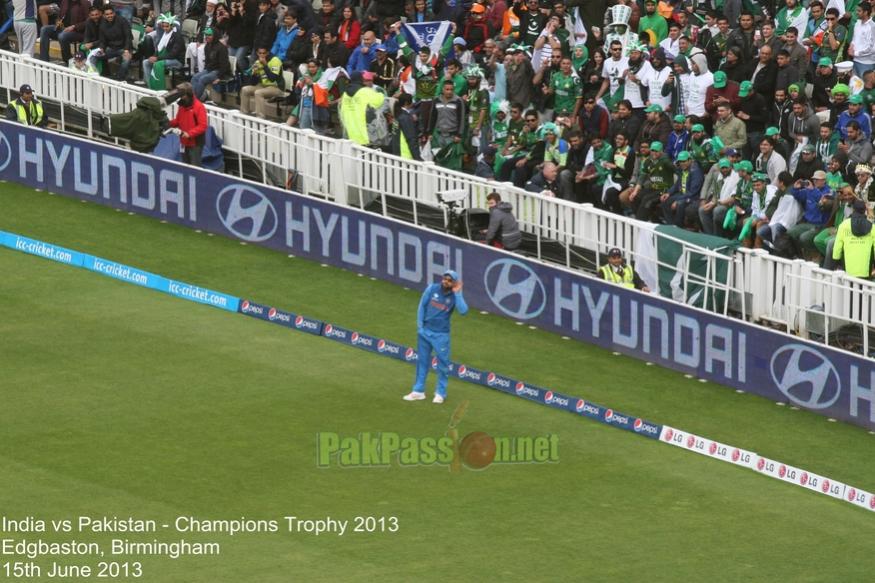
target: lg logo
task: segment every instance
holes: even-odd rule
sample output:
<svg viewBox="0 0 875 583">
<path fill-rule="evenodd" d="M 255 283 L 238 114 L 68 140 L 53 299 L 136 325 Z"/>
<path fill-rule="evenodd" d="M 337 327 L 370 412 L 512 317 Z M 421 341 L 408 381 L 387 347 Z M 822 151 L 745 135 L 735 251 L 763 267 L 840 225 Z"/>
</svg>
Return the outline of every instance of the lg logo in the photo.
<svg viewBox="0 0 875 583">
<path fill-rule="evenodd" d="M 279 223 L 279 218 L 276 210 L 268 198 L 261 192 L 247 185 L 237 184 L 226 187 L 217 195 L 216 208 L 219 217 L 225 227 L 233 234 L 244 241 L 257 242 L 269 239 L 277 230 Z"/>
<path fill-rule="evenodd" d="M 511 259 L 501 259 L 491 263 L 486 269 L 484 275 L 484 286 L 492 302 L 504 313 L 512 318 L 526 320 L 539 316 L 546 306 L 547 298 L 545 287 L 536 273 L 524 263 Z"/>
<path fill-rule="evenodd" d="M 833 405 L 841 394 L 841 381 L 835 366 L 819 352 L 805 345 L 799 344 L 789 344 L 776 351 L 772 357 L 770 367 L 772 377 L 778 389 L 794 403 L 802 407 L 813 409 L 823 409 Z"/>
</svg>

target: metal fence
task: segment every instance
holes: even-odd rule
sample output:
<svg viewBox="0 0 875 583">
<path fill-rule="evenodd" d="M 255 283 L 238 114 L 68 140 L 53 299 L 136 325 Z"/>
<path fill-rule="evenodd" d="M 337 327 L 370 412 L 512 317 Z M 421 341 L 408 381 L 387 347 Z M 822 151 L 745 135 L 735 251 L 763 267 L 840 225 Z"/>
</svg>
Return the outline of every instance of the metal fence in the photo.
<svg viewBox="0 0 875 583">
<path fill-rule="evenodd" d="M 294 184 L 300 191 L 346 205 L 354 205 L 389 214 L 392 199 L 409 202 L 413 222 L 426 224 L 421 214 L 424 208 L 442 212 L 437 192 L 460 190 L 468 194 L 461 208 L 485 207 L 485 196 L 494 190 L 513 205 L 523 231 L 535 239 L 535 256 L 579 269 L 573 258 L 581 250 L 588 252 L 595 268 L 608 248 L 617 246 L 642 262 L 649 260 L 641 251 L 645 244 L 665 235 L 655 232 L 652 225 L 597 209 L 589 205 L 580 205 L 515 188 L 511 184 L 491 182 L 428 163 L 406 160 L 358 145 L 214 106 L 207 106 L 212 127 L 223 141 L 226 152 L 236 158 L 238 168 L 228 168 L 243 175 L 244 164 L 255 163 L 263 183 L 279 184 L 292 172 L 300 179 Z M 831 344 L 849 344 L 848 338 L 861 338 L 851 349 L 869 354 L 869 334 L 875 320 L 872 307 L 875 285 L 837 272 L 822 270 L 810 262 L 785 260 L 760 251 L 739 249 L 731 258 L 678 240 L 685 250 L 684 262 L 694 255 L 707 257 L 709 264 L 704 286 L 726 292 L 721 310 Z M 97 116 L 130 111 L 143 95 L 162 97 L 163 93 L 99 77 L 84 76 L 60 66 L 0 50 L 0 92 L 9 102 L 21 84 L 31 84 L 39 98 L 60 107 L 59 127 L 69 130 L 75 113 L 79 130 L 97 138 L 100 130 L 93 125 Z M 715 277 L 719 261 L 729 261 L 729 275 L 723 283 Z M 692 274 L 684 274 L 684 286 L 691 282 Z"/>
</svg>

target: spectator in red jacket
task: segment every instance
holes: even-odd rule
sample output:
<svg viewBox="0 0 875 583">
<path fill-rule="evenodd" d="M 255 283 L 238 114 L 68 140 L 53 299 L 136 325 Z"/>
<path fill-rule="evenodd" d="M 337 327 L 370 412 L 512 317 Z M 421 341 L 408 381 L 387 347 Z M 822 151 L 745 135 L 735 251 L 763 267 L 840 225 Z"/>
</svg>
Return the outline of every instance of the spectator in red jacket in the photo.
<svg viewBox="0 0 875 583">
<path fill-rule="evenodd" d="M 718 120 L 717 107 L 723 103 L 728 103 L 734 113 L 738 111 L 740 107 L 739 86 L 737 82 L 728 79 L 726 73 L 722 71 L 717 71 L 713 76 L 713 85 L 706 90 L 705 103 L 706 112 L 711 116 L 712 124 Z"/>
<path fill-rule="evenodd" d="M 205 136 L 208 126 L 207 113 L 203 103 L 195 97 L 193 88 L 190 83 L 182 83 L 177 88 L 181 95 L 178 104 L 178 109 L 175 118 L 171 120 L 169 126 L 180 129 L 180 140 L 183 150 L 182 156 L 185 163 L 200 167 Z"/>
</svg>

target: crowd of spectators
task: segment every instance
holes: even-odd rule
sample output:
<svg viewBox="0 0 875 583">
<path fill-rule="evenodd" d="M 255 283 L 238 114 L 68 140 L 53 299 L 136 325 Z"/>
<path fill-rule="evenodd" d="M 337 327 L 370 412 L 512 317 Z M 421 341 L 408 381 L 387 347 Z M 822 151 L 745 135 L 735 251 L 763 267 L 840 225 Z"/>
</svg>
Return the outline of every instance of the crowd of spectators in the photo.
<svg viewBox="0 0 875 583">
<path fill-rule="evenodd" d="M 48 42 L 58 39 L 63 59 L 86 73 L 109 75 L 131 82 L 151 83 L 156 65 L 191 81 L 194 100 L 211 99 L 210 87 L 236 85 L 241 112 L 271 118 L 282 109 L 289 125 L 355 141 L 405 158 L 422 160 L 577 203 L 591 203 L 608 211 L 729 239 L 787 257 L 805 257 L 831 269 L 841 264 L 854 275 L 869 278 L 875 240 L 871 229 L 874 201 L 872 116 L 875 112 L 875 26 L 867 0 L 542 0 L 400 0 L 162 0 L 152 5 L 123 0 L 93 6 L 86 0 L 41 5 L 35 0 L 13 0 L 20 50 L 33 52 L 35 38 L 40 38 L 40 58 L 49 59 Z M 416 47 L 404 31 L 405 23 L 447 22 L 445 43 Z M 848 252 L 866 258 L 848 262 Z"/>
</svg>

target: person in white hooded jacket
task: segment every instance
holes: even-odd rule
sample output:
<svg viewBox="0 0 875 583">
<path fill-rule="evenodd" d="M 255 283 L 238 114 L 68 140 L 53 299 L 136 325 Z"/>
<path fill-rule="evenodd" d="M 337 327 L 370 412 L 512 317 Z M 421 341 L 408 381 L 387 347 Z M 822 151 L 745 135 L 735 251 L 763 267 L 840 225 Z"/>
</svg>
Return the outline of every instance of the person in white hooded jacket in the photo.
<svg viewBox="0 0 875 583">
<path fill-rule="evenodd" d="M 689 58 L 691 73 L 690 89 L 686 98 L 686 114 L 701 117 L 706 116 L 705 101 L 706 93 L 708 88 L 713 85 L 713 74 L 709 71 L 706 57 L 703 51 L 696 49 Z"/>
</svg>

